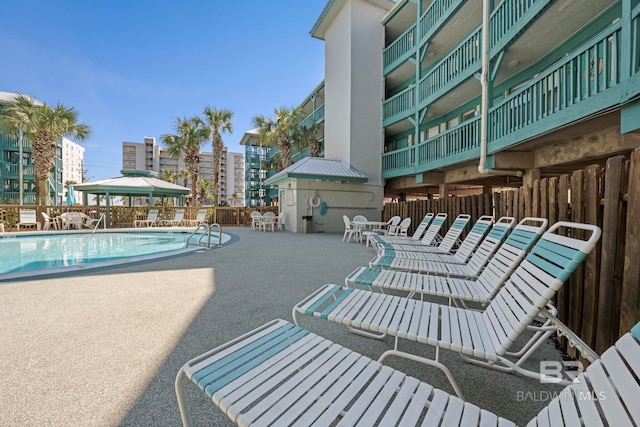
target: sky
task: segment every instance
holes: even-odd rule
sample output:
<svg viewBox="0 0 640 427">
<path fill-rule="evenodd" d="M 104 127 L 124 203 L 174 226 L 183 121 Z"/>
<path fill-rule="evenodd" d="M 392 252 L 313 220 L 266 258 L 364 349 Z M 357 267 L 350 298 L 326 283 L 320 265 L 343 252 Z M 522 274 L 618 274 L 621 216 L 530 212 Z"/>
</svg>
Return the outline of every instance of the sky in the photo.
<svg viewBox="0 0 640 427">
<path fill-rule="evenodd" d="M 22 0 L 3 3 L 0 30 L 0 91 L 24 93 L 53 106 L 59 103 L 78 111 L 78 121 L 91 127 L 92 135 L 81 144 L 85 149 L 86 178 L 90 181 L 119 176 L 122 165 L 122 141 L 143 143 L 145 136 L 155 137 L 160 146 L 162 133 L 173 133 L 177 117 L 201 116 L 205 106 L 230 109 L 234 113 L 233 134 L 223 134 L 223 141 L 231 152 L 244 152 L 239 142 L 246 131 L 252 129 L 252 118 L 259 114 L 270 115 L 280 106 L 294 107 L 301 103 L 324 78 L 324 42 L 311 37 L 309 33 L 328 0 L 71 0 Z M 202 151 L 212 151 L 206 144 Z"/>
</svg>

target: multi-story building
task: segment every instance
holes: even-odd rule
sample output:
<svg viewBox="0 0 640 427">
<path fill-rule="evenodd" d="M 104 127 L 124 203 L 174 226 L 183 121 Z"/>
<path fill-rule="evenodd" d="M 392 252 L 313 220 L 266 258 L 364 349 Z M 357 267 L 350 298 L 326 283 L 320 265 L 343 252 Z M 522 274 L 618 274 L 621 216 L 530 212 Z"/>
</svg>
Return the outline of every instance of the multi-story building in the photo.
<svg viewBox="0 0 640 427">
<path fill-rule="evenodd" d="M 245 206 L 252 208 L 260 206 L 271 206 L 271 198 L 268 193 L 269 189 L 264 184 L 264 180 L 267 178 L 268 170 L 265 162 L 269 148 L 262 146 L 258 136 L 258 131 L 254 129 L 244 133 L 240 144 L 245 146 L 244 165 L 245 165 L 244 176 L 244 183 L 245 191 L 244 196 Z"/>
<path fill-rule="evenodd" d="M 264 147 L 258 137 L 258 130 L 254 129 L 246 132 L 240 142 L 245 148 L 244 162 L 245 168 L 244 178 L 245 182 L 245 207 L 272 206 L 278 199 L 278 188 L 263 185 L 265 180 L 276 173 L 276 157 L 279 151 L 277 147 Z M 324 155 L 324 82 L 322 82 L 297 106 L 300 110 L 300 126 L 308 127 L 315 123 L 318 127 L 318 138 L 320 146 L 320 156 Z M 308 147 L 303 144 L 298 144 L 292 156 L 292 164 L 310 155 Z"/>
<path fill-rule="evenodd" d="M 31 151 L 32 143 L 24 138 L 21 145 L 17 136 L 3 134 L 0 130 L 0 177 L 2 184 L 0 188 L 0 203 L 29 205 L 35 203 L 35 173 Z M 48 183 L 50 204 L 57 205 L 62 204 L 64 196 L 63 181 L 63 141 L 59 140 L 57 144 L 56 156 Z M 3 107 L 12 102 L 21 94 L 10 92 L 0 92 L 0 115 Z M 42 103 L 35 99 L 31 100 L 37 105 Z"/>
<path fill-rule="evenodd" d="M 382 105 L 382 126 L 384 133 L 382 168 L 386 195 L 400 198 L 437 193 L 444 195 L 466 190 L 489 191 L 492 186 L 520 185 L 543 175 L 573 170 L 586 162 L 596 162 L 615 153 L 624 153 L 640 145 L 640 103 L 638 99 L 640 92 L 640 5 L 638 0 L 505 0 L 501 1 L 427 0 L 403 1 L 381 7 L 388 8 L 378 29 L 372 28 L 372 33 L 383 31 L 384 43 L 381 60 L 385 87 Z M 353 0 L 346 3 L 386 3 Z"/>
<path fill-rule="evenodd" d="M 62 139 L 62 162 L 63 166 L 62 175 L 62 181 L 64 188 L 64 199 L 66 201 L 67 183 L 80 183 L 84 182 L 85 175 L 84 166 L 84 158 L 85 148 L 78 144 L 64 137 Z M 76 196 L 77 200 L 82 200 L 81 193 L 78 192 Z"/>
<path fill-rule="evenodd" d="M 191 183 L 190 177 L 181 175 L 181 171 L 188 169 L 182 156 L 176 158 L 170 155 L 168 151 L 157 145 L 154 137 L 144 137 L 144 143 L 128 142 L 122 142 L 123 170 L 140 170 L 153 171 L 162 176 L 165 171 L 172 171 L 177 175 L 176 183 L 191 188 Z M 220 201 L 230 205 L 244 205 L 244 154 L 230 152 L 224 147 L 221 163 L 220 186 Z M 199 179 L 212 181 L 214 176 L 213 156 L 211 152 L 200 152 Z"/>
</svg>

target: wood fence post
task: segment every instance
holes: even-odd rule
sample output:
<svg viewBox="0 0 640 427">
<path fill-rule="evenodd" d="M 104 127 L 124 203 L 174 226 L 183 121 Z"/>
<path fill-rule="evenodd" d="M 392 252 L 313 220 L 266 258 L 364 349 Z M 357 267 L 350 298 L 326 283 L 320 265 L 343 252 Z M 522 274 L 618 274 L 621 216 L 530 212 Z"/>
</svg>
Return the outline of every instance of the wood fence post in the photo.
<svg viewBox="0 0 640 427">
<path fill-rule="evenodd" d="M 624 166 L 625 160 L 623 156 L 617 156 L 607 159 L 604 187 L 604 203 L 602 225 L 601 248 L 601 259 L 598 292 L 596 339 L 595 351 L 600 354 L 614 343 L 618 337 L 620 314 L 620 280 L 615 275 L 619 261 L 618 229 L 625 224 L 620 224 L 622 208 L 622 194 L 621 189 L 624 172 Z"/>
<path fill-rule="evenodd" d="M 629 182 L 627 196 L 626 242 L 625 247 L 623 284 L 621 294 L 621 311 L 619 335 L 626 333 L 640 320 L 640 263 L 638 254 L 640 253 L 640 222 L 638 218 L 640 211 L 640 148 L 632 151 L 629 172 Z"/>
</svg>

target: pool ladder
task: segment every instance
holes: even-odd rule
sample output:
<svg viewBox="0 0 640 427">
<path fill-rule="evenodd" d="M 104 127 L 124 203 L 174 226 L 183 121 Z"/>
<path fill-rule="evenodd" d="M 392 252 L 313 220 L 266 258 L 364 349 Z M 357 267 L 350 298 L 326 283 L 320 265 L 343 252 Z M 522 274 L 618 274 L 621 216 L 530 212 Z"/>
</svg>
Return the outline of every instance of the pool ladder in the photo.
<svg viewBox="0 0 640 427">
<path fill-rule="evenodd" d="M 218 246 L 222 245 L 222 235 L 221 226 L 216 223 L 210 225 L 206 224 L 200 224 L 193 232 L 188 238 L 186 243 L 186 247 L 188 247 L 192 238 L 202 229 L 206 231 L 200 235 L 197 243 L 191 243 L 194 245 L 202 246 L 210 248 L 211 244 L 211 229 L 215 227 L 218 229 Z M 207 236 L 206 244 L 201 241 Z"/>
</svg>

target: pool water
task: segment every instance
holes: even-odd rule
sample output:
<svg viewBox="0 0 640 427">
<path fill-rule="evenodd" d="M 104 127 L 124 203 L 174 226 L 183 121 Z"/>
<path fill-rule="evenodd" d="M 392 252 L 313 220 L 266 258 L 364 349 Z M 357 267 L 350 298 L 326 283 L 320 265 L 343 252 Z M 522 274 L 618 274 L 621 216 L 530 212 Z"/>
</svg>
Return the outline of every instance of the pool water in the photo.
<svg viewBox="0 0 640 427">
<path fill-rule="evenodd" d="M 189 233 L 167 232 L 159 233 L 74 233 L 38 234 L 27 236 L 9 236 L 0 238 L 0 280 L 5 275 L 13 273 L 55 269 L 97 263 L 105 263 L 181 250 L 186 251 L 186 243 Z M 212 242 L 217 240 L 217 236 L 212 236 Z"/>
</svg>

